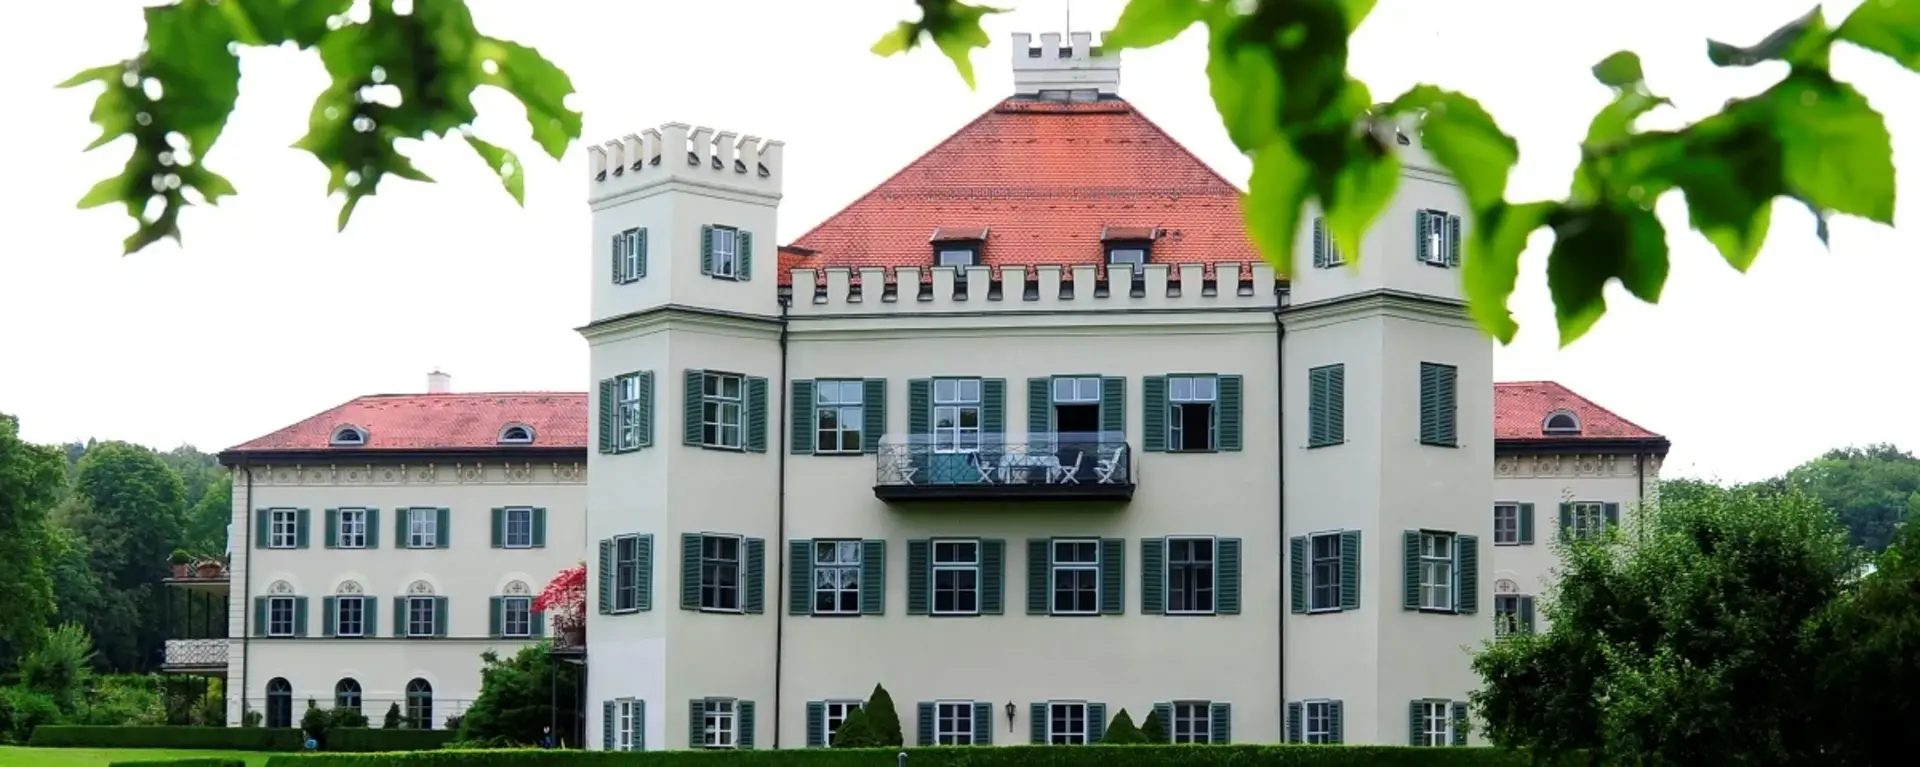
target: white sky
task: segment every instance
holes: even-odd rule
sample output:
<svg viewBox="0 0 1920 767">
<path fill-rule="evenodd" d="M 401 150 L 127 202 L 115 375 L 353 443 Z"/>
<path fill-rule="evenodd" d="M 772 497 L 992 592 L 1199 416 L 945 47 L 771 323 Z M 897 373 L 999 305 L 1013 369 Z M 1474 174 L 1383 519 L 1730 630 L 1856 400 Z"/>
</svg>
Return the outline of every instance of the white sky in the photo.
<svg viewBox="0 0 1920 767">
<path fill-rule="evenodd" d="M 528 205 L 518 209 L 462 143 L 426 142 L 410 152 L 438 185 L 389 181 L 340 235 L 320 164 L 288 145 L 302 135 L 311 101 L 326 83 L 316 55 L 280 50 L 245 53 L 241 104 L 208 163 L 236 183 L 241 196 L 185 214 L 186 246 L 162 245 L 123 259 L 119 242 L 132 228 L 118 208 L 78 211 L 72 203 L 125 160 L 123 144 L 81 154 L 98 131 L 85 121 L 95 92 L 52 89 L 73 72 L 133 53 L 142 33 L 138 0 L 15 3 L 0 30 L 0 101 L 11 158 L 0 198 L 7 243 L 0 251 L 0 410 L 22 416 L 26 438 L 46 442 L 91 436 L 219 450 L 365 393 L 421 391 L 429 368 L 452 372 L 457 390 L 582 389 L 587 347 L 572 329 L 586 320 L 587 231 L 582 150 L 556 163 L 537 153 L 517 104 L 484 92 L 479 132 L 529 160 Z M 1887 440 L 1920 447 L 1905 352 L 1878 346 L 1873 327 L 1904 337 L 1920 276 L 1913 236 L 1851 219 L 1835 223 L 1829 255 L 1798 205 L 1779 204 L 1766 250 L 1748 276 L 1737 276 L 1685 222 L 1684 205 L 1670 197 L 1661 208 L 1676 255 L 1663 306 L 1641 305 L 1614 287 L 1608 317 L 1573 348 L 1558 351 L 1543 275 L 1548 234 L 1536 234 L 1515 300 L 1522 336 L 1495 356 L 1500 380 L 1555 379 L 1675 441 L 1669 471 L 1741 481 L 1772 475 L 1833 446 Z M 1010 92 L 1009 34 L 1062 30 L 1064 0 L 1000 0 L 1017 11 L 988 19 L 994 47 L 975 56 L 980 90 L 970 93 L 937 52 L 880 60 L 866 49 L 889 25 L 914 13 L 910 0 L 472 1 L 482 31 L 536 46 L 573 75 L 590 142 L 674 120 L 784 139 L 789 175 L 778 234 L 785 243 L 843 206 Z M 1587 70 L 1609 52 L 1628 47 L 1644 56 L 1652 85 L 1692 118 L 1765 87 L 1785 70 L 1717 71 L 1703 55 L 1708 35 L 1746 45 L 1807 10 L 1806 0 L 1382 0 L 1354 42 L 1353 68 L 1383 101 L 1421 79 L 1477 96 L 1523 147 L 1511 194 L 1543 197 L 1563 194 L 1588 118 L 1608 97 Z M 1204 81 L 1205 34 L 1197 28 L 1163 49 L 1127 53 L 1122 94 L 1228 178 L 1244 183 L 1248 168 L 1222 130 Z M 1881 57 L 1844 49 L 1833 63 L 1887 114 L 1899 158 L 1920 148 L 1920 109 L 1910 97 L 1920 80 Z M 1076 29 L 1109 28 L 1123 0 L 1074 0 Z M 1898 220 L 1912 232 L 1914 207 L 1903 203 Z M 1827 5 L 1836 22 L 1856 2 Z"/>
</svg>

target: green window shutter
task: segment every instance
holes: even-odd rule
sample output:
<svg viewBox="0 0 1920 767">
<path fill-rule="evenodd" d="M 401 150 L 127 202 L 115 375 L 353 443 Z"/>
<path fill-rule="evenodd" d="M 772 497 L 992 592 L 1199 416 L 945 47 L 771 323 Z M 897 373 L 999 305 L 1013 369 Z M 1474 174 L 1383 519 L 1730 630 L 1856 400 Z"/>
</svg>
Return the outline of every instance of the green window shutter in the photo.
<svg viewBox="0 0 1920 767">
<path fill-rule="evenodd" d="M 1141 538 L 1140 546 L 1141 613 L 1145 615 L 1161 615 L 1165 613 L 1166 591 L 1165 555 L 1166 543 L 1165 538 Z"/>
<path fill-rule="evenodd" d="M 1330 739 L 1332 743 L 1339 744 L 1344 743 L 1343 708 L 1343 702 L 1339 700 L 1328 701 Z"/>
<path fill-rule="evenodd" d="M 1221 451 L 1234 452 L 1242 450 L 1244 426 L 1243 389 L 1243 378 L 1239 375 L 1218 375 L 1217 380 L 1217 448 Z"/>
<path fill-rule="evenodd" d="M 365 520 L 365 549 L 379 549 L 379 529 L 380 525 L 379 508 L 368 508 L 364 510 Z"/>
<path fill-rule="evenodd" d="M 503 628 L 504 598 L 497 596 L 490 597 L 488 636 L 499 639 L 503 634 Z"/>
<path fill-rule="evenodd" d="M 445 549 L 450 548 L 450 534 L 451 530 L 450 517 L 450 509 L 443 507 L 436 509 L 436 548 Z"/>
<path fill-rule="evenodd" d="M 1417 611 L 1420 607 L 1420 590 L 1421 570 L 1420 566 L 1421 534 L 1416 530 L 1408 530 L 1403 532 L 1404 609 Z"/>
<path fill-rule="evenodd" d="M 1027 610 L 1028 615 L 1049 615 L 1050 565 L 1050 540 L 1045 538 L 1028 539 Z"/>
<path fill-rule="evenodd" d="M 910 449 L 925 449 L 921 442 L 927 438 L 931 431 L 931 379 L 910 379 L 908 385 L 908 430 L 912 440 Z"/>
<path fill-rule="evenodd" d="M 1345 443 L 1344 431 L 1344 364 L 1330 365 L 1327 374 L 1328 395 L 1327 400 L 1328 437 L 1334 444 Z"/>
<path fill-rule="evenodd" d="M 700 610 L 700 605 L 702 550 L 702 535 L 694 533 L 687 533 L 682 535 L 681 590 L 681 610 Z"/>
<path fill-rule="evenodd" d="M 1415 210 L 1416 254 L 1416 259 L 1423 264 L 1431 262 L 1432 254 L 1432 243 L 1431 239 L 1434 229 L 1434 220 L 1427 210 Z"/>
<path fill-rule="evenodd" d="M 1030 443 L 1044 443 L 1044 437 L 1053 431 L 1052 418 L 1051 377 L 1028 378 L 1027 406 L 1028 410 L 1028 434 Z"/>
<path fill-rule="evenodd" d="M 654 375 L 650 370 L 638 373 L 639 400 L 638 405 L 639 417 L 639 442 L 641 447 L 651 447 L 654 443 Z M 644 706 L 644 701 L 636 701 L 640 705 Z"/>
<path fill-rule="evenodd" d="M 981 429 L 983 444 L 1004 444 L 1005 426 L 1006 380 L 998 378 L 981 379 L 982 404 Z"/>
<path fill-rule="evenodd" d="M 254 597 L 253 602 L 253 635 L 259 637 L 267 636 L 268 631 L 268 597 Z"/>
<path fill-rule="evenodd" d="M 653 592 L 653 568 L 652 564 L 654 535 L 650 534 L 639 535 L 636 545 L 636 566 L 635 570 L 636 588 L 636 603 L 638 611 L 651 611 Z"/>
<path fill-rule="evenodd" d="M 530 614 L 531 632 L 534 637 L 547 637 L 546 622 L 546 616 L 544 612 L 533 612 Z"/>
<path fill-rule="evenodd" d="M 339 517 L 339 508 L 326 508 L 323 513 L 324 524 L 323 544 L 324 548 L 333 549 L 338 547 Z"/>
<path fill-rule="evenodd" d="M 1328 239 L 1325 227 L 1324 217 L 1315 217 L 1313 223 L 1313 268 L 1328 268 L 1330 261 L 1328 257 Z"/>
<path fill-rule="evenodd" d="M 599 381 L 598 424 L 598 451 L 603 454 L 615 453 L 617 444 L 616 435 L 617 428 L 616 419 L 617 379 L 610 378 Z"/>
<path fill-rule="evenodd" d="M 295 547 L 299 549 L 306 549 L 309 545 L 309 535 L 310 509 L 302 508 L 296 511 L 296 542 Z"/>
<path fill-rule="evenodd" d="M 1304 704 L 1298 701 L 1286 703 L 1285 726 L 1285 738 L 1287 743 L 1304 743 Z"/>
<path fill-rule="evenodd" d="M 980 543 L 980 592 L 979 607 L 982 615 L 999 615 L 1004 613 L 1005 541 L 1001 539 L 981 539 Z"/>
<path fill-rule="evenodd" d="M 1340 547 L 1341 561 L 1340 565 L 1341 583 L 1340 593 L 1341 609 L 1346 610 L 1358 609 L 1360 605 L 1361 583 L 1361 532 L 1357 530 L 1347 530 L 1340 533 Z"/>
<path fill-rule="evenodd" d="M 753 260 L 753 237 L 751 232 L 743 230 L 738 230 L 736 240 L 736 274 L 735 279 L 742 282 L 751 280 Z"/>
<path fill-rule="evenodd" d="M 270 544 L 271 530 L 271 509 L 255 509 L 255 526 L 253 543 L 255 548 L 268 548 Z"/>
<path fill-rule="evenodd" d="M 609 700 L 603 702 L 603 719 L 602 750 L 610 751 L 615 748 L 616 740 L 616 701 Z"/>
<path fill-rule="evenodd" d="M 433 598 L 434 620 L 434 637 L 447 637 L 449 627 L 448 598 L 437 596 Z"/>
<path fill-rule="evenodd" d="M 1217 745 L 1231 744 L 1232 740 L 1232 723 L 1231 703 L 1215 702 L 1210 705 L 1210 743 Z"/>
<path fill-rule="evenodd" d="M 927 539 L 910 539 L 908 543 L 908 580 L 907 613 L 911 615 L 928 615 L 930 611 L 930 574 L 931 566 L 930 553 L 931 541 Z"/>
<path fill-rule="evenodd" d="M 546 544 L 547 509 L 543 507 L 534 507 L 531 512 L 531 544 L 533 548 L 544 548 Z"/>
<path fill-rule="evenodd" d="M 1471 726 L 1468 702 L 1464 701 L 1451 701 L 1452 745 L 1457 746 L 1468 746 L 1468 737 Z"/>
<path fill-rule="evenodd" d="M 1423 444 L 1438 444 L 1441 430 L 1439 402 L 1440 379 L 1437 365 L 1424 362 L 1420 366 L 1419 389 L 1419 441 Z M 1421 237 L 1423 244 L 1427 238 Z"/>
<path fill-rule="evenodd" d="M 1408 709 L 1409 733 L 1409 746 L 1423 746 L 1427 744 L 1424 734 L 1423 722 L 1424 700 L 1417 700 L 1410 701 Z"/>
<path fill-rule="evenodd" d="M 745 538 L 746 558 L 744 577 L 745 586 L 744 612 L 751 614 L 760 614 L 764 612 L 765 591 L 765 540 L 758 538 Z"/>
<path fill-rule="evenodd" d="M 372 596 L 362 597 L 363 610 L 362 614 L 363 618 L 362 637 L 377 637 L 379 629 L 378 624 L 377 598 Z"/>
<path fill-rule="evenodd" d="M 1439 416 L 1440 424 L 1439 443 L 1446 446 L 1458 446 L 1457 421 L 1457 369 L 1452 366 L 1439 366 L 1439 377 L 1440 383 Z"/>
<path fill-rule="evenodd" d="M 1108 722 L 1106 703 L 1090 702 L 1085 704 L 1087 717 L 1086 726 L 1086 737 L 1088 744 L 1099 743 L 1104 737 L 1106 726 Z"/>
<path fill-rule="evenodd" d="M 408 520 L 411 513 L 409 507 L 396 508 L 395 523 L 395 548 L 403 549 L 412 548 L 408 527 Z"/>
<path fill-rule="evenodd" d="M 1157 717 L 1167 738 L 1167 742 L 1171 742 L 1173 730 L 1172 722 L 1173 708 L 1171 702 L 1155 702 L 1152 706 L 1152 711 Z"/>
<path fill-rule="evenodd" d="M 883 378 L 864 379 L 862 391 L 862 423 L 861 450 L 863 454 L 873 455 L 878 453 L 881 440 L 887 430 L 887 380 Z"/>
<path fill-rule="evenodd" d="M 933 746 L 935 741 L 935 703 L 923 701 L 917 703 L 916 740 L 918 746 Z"/>
<path fill-rule="evenodd" d="M 501 507 L 495 507 L 490 510 L 490 532 L 491 548 L 500 549 L 504 546 L 505 509 Z"/>
<path fill-rule="evenodd" d="M 1460 267 L 1461 251 L 1461 238 L 1462 218 L 1457 215 L 1448 215 L 1446 222 L 1447 229 L 1446 233 L 1447 245 L 1446 262 L 1448 267 Z"/>
<path fill-rule="evenodd" d="M 789 615 L 810 615 L 812 606 L 812 541 L 808 539 L 789 540 L 788 567 Z"/>
<path fill-rule="evenodd" d="M 713 247 L 714 227 L 710 225 L 703 225 L 701 229 L 701 255 L 700 262 L 702 275 L 711 275 L 713 271 Z M 694 744 L 698 746 L 698 738 Z"/>
<path fill-rule="evenodd" d="M 1607 528 L 1613 528 L 1619 525 L 1621 505 L 1616 502 L 1607 502 L 1603 504 L 1603 512 L 1605 520 L 1605 524 Z"/>
<path fill-rule="evenodd" d="M 1112 434 L 1103 435 L 1102 439 L 1113 439 L 1118 435 L 1124 435 L 1126 423 L 1126 399 L 1127 379 L 1123 377 L 1105 376 L 1101 378 L 1101 429 Z"/>
<path fill-rule="evenodd" d="M 626 239 L 623 233 L 615 233 L 611 238 L 611 255 L 610 262 L 611 266 L 610 275 L 612 283 L 618 285 L 627 282 L 623 279 L 622 266 L 623 259 L 626 249 Z"/>
<path fill-rule="evenodd" d="M 1125 613 L 1125 539 L 1120 538 L 1101 539 L 1100 560 L 1101 576 L 1100 613 L 1104 615 L 1120 615 Z"/>
<path fill-rule="evenodd" d="M 1047 714 L 1047 704 L 1043 702 L 1035 702 L 1030 704 L 1029 710 L 1030 730 L 1030 744 L 1043 745 L 1047 743 L 1047 731 L 1048 727 Z"/>
<path fill-rule="evenodd" d="M 1327 379 L 1328 368 L 1321 367 L 1308 370 L 1308 447 L 1318 447 L 1334 444 L 1329 435 L 1329 404 L 1327 400 L 1330 391 Z"/>
<path fill-rule="evenodd" d="M 598 598 L 598 614 L 612 614 L 614 604 L 613 599 L 613 584 L 614 564 L 613 559 L 614 543 L 613 539 L 601 539 L 599 543 L 598 571 L 597 576 Z"/>
<path fill-rule="evenodd" d="M 638 230 L 636 243 L 638 252 L 636 262 L 637 266 L 636 277 L 643 278 L 647 276 L 648 269 L 649 233 L 647 229 L 643 228 Z"/>
<path fill-rule="evenodd" d="M 702 416 L 704 371 L 696 369 L 687 369 L 684 374 L 684 396 L 683 445 L 699 447 L 702 443 Z"/>
<path fill-rule="evenodd" d="M 1519 623 L 1522 629 L 1532 634 L 1535 630 L 1535 609 L 1534 598 L 1529 596 L 1520 596 L 1518 600 Z"/>
<path fill-rule="evenodd" d="M 1290 556 L 1289 569 L 1291 612 L 1295 614 L 1305 614 L 1308 610 L 1308 539 L 1304 536 L 1294 536 L 1289 540 Z"/>
<path fill-rule="evenodd" d="M 1517 510 L 1518 542 L 1524 545 L 1532 545 L 1535 541 L 1535 505 L 1531 503 L 1520 503 Z"/>
<path fill-rule="evenodd" d="M 756 726 L 755 705 L 753 701 L 741 700 L 736 702 L 737 718 L 737 746 L 742 749 L 754 749 L 756 740 Z"/>
<path fill-rule="evenodd" d="M 1145 376 L 1143 380 L 1142 408 L 1142 450 L 1148 452 L 1164 452 L 1168 450 L 1168 419 L 1167 378 L 1163 376 Z"/>
<path fill-rule="evenodd" d="M 862 540 L 862 563 L 860 588 L 860 613 L 866 615 L 884 615 L 886 600 L 886 578 L 885 574 L 886 552 L 886 541 L 879 539 Z"/>
<path fill-rule="evenodd" d="M 1216 612 L 1221 615 L 1236 615 L 1240 613 L 1241 605 L 1241 559 L 1242 543 L 1239 538 L 1216 538 L 1217 553 L 1215 573 L 1216 583 Z"/>
<path fill-rule="evenodd" d="M 973 740 L 973 745 L 981 746 L 992 745 L 993 722 L 992 709 L 992 704 L 984 701 L 975 701 L 973 705 Z"/>
<path fill-rule="evenodd" d="M 1564 502 L 1559 505 L 1559 538 L 1563 541 L 1571 540 L 1573 529 L 1573 504 L 1569 502 Z"/>
<path fill-rule="evenodd" d="M 691 699 L 689 703 L 689 734 L 688 747 L 693 750 L 705 747 L 704 736 L 705 701 L 701 699 Z"/>
<path fill-rule="evenodd" d="M 825 701 L 808 701 L 806 705 L 806 743 L 809 748 L 827 747 Z"/>
<path fill-rule="evenodd" d="M 1473 535 L 1457 535 L 1455 542 L 1456 572 L 1456 612 L 1460 614 L 1476 614 L 1478 606 L 1478 537 Z"/>
<path fill-rule="evenodd" d="M 763 377 L 747 377 L 745 381 L 746 385 L 746 415 L 747 425 L 745 443 L 745 449 L 749 452 L 763 453 L 767 451 L 768 434 L 770 411 L 769 380 Z"/>
<path fill-rule="evenodd" d="M 336 633 L 337 597 L 328 596 L 323 598 L 322 611 L 322 637 L 334 637 Z"/>
<path fill-rule="evenodd" d="M 392 636 L 397 637 L 407 637 L 407 607 L 408 599 L 402 596 L 394 598 Z"/>
<path fill-rule="evenodd" d="M 293 597 L 294 609 L 294 637 L 307 637 L 308 629 L 308 599 L 304 597 Z"/>
</svg>

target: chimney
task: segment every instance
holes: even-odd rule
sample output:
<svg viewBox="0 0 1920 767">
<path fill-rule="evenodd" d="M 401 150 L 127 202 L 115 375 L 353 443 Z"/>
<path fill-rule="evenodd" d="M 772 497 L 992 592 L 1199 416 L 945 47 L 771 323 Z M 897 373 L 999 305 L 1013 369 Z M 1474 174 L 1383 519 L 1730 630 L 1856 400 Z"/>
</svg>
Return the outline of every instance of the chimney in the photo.
<svg viewBox="0 0 1920 767">
<path fill-rule="evenodd" d="M 451 375 L 436 369 L 427 375 L 427 394 L 448 394 L 452 393 Z"/>
<path fill-rule="evenodd" d="M 1063 46 L 1058 33 L 1042 33 L 1040 48 L 1031 48 L 1033 35 L 1026 33 L 1013 33 L 1012 59 L 1016 95 L 1035 96 L 1046 99 L 1088 101 L 1117 95 L 1120 79 L 1120 51 L 1093 48 L 1091 32 L 1069 32 L 1069 45 Z"/>
</svg>

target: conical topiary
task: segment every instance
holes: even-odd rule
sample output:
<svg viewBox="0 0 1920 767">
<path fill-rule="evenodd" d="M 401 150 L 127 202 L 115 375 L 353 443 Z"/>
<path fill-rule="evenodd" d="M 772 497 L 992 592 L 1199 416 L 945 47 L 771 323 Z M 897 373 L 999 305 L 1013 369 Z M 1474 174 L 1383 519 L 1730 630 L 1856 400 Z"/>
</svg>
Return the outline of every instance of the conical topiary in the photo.
<svg viewBox="0 0 1920 767">
<path fill-rule="evenodd" d="M 836 731 L 832 734 L 829 746 L 835 748 L 862 748 L 876 745 L 863 709 L 855 709 L 849 713 Z"/>
<path fill-rule="evenodd" d="M 1158 709 L 1154 707 L 1139 728 L 1145 742 L 1152 743 L 1166 743 L 1170 741 L 1163 722 L 1161 721 Z"/>
<path fill-rule="evenodd" d="M 402 727 L 402 718 L 400 708 L 397 702 L 391 704 L 383 718 L 382 725 L 383 729 L 398 729 Z"/>
<path fill-rule="evenodd" d="M 864 707 L 865 718 L 864 726 L 868 735 L 874 739 L 873 746 L 902 746 L 904 742 L 901 723 L 890 695 L 881 685 L 877 684 Z"/>
<path fill-rule="evenodd" d="M 1129 713 L 1122 707 L 1107 726 L 1101 742 L 1107 744 L 1133 744 L 1146 742 L 1146 738 L 1135 725 Z"/>
</svg>

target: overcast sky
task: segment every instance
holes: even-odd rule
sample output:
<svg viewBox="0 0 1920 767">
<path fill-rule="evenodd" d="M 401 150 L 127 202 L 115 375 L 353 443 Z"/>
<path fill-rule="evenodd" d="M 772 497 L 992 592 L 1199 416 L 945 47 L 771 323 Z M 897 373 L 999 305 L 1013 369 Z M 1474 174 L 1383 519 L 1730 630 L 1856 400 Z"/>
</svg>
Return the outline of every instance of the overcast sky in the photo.
<svg viewBox="0 0 1920 767">
<path fill-rule="evenodd" d="M 311 100 L 326 84 L 316 56 L 283 50 L 245 52 L 241 104 L 208 163 L 235 183 L 241 196 L 185 215 L 186 240 L 122 258 L 119 244 L 132 227 L 117 207 L 78 211 L 72 203 L 125 160 L 123 143 L 81 154 L 98 131 L 85 120 L 95 92 L 52 89 L 73 72 L 133 54 L 142 32 L 137 0 L 15 3 L 0 30 L 0 92 L 9 157 L 0 195 L 7 244 L 0 248 L 0 411 L 20 415 L 29 440 L 95 437 L 223 449 L 364 393 L 420 391 L 430 368 L 452 372 L 457 390 L 582 390 L 587 347 L 572 329 L 586 320 L 587 228 L 583 151 L 577 146 L 558 164 L 537 153 L 516 103 L 482 92 L 479 132 L 530 160 L 526 208 L 517 208 L 462 143 L 426 142 L 408 151 L 438 185 L 389 181 L 340 234 L 319 162 L 287 146 L 303 133 Z M 1911 204 L 1898 210 L 1907 234 L 1849 219 L 1834 224 L 1831 254 L 1822 249 L 1802 208 L 1780 204 L 1765 252 L 1748 276 L 1736 275 L 1699 236 L 1686 230 L 1683 203 L 1671 197 L 1662 206 L 1676 261 L 1660 307 L 1639 304 L 1614 286 L 1606 319 L 1574 347 L 1558 350 L 1543 279 L 1548 234 L 1536 234 L 1514 304 L 1523 326 L 1519 340 L 1495 355 L 1500 380 L 1555 379 L 1674 441 L 1669 472 L 1742 481 L 1769 476 L 1836 445 L 1891 441 L 1920 449 L 1920 410 L 1913 407 L 1910 329 L 1919 279 Z M 1009 34 L 1062 30 L 1067 16 L 1064 0 L 1001 0 L 1016 12 L 988 19 L 994 47 L 975 56 L 980 88 L 971 93 L 937 53 L 880 60 L 866 49 L 890 24 L 914 14 L 911 0 L 472 1 L 481 30 L 538 47 L 573 75 L 590 142 L 671 120 L 784 139 L 789 174 L 778 233 L 783 243 L 816 224 L 1011 92 Z M 1353 43 L 1353 68 L 1381 100 L 1423 80 L 1477 96 L 1523 147 L 1510 195 L 1561 196 L 1589 117 L 1608 97 L 1587 70 L 1610 51 L 1631 48 L 1644 56 L 1654 89 L 1679 103 L 1656 127 L 1710 112 L 1730 96 L 1757 93 L 1785 70 L 1717 71 L 1703 56 L 1706 36 L 1750 44 L 1807 9 L 1805 0 L 1382 0 Z M 1206 93 L 1204 32 L 1196 28 L 1168 46 L 1126 55 L 1122 94 L 1225 176 L 1243 184 L 1249 167 L 1229 142 Z M 1843 49 L 1833 63 L 1887 114 L 1899 158 L 1920 148 L 1920 79 L 1871 54 Z M 1095 31 L 1112 25 L 1123 0 L 1073 0 L 1072 25 Z M 1836 21 L 1856 2 L 1827 5 Z"/>
</svg>

